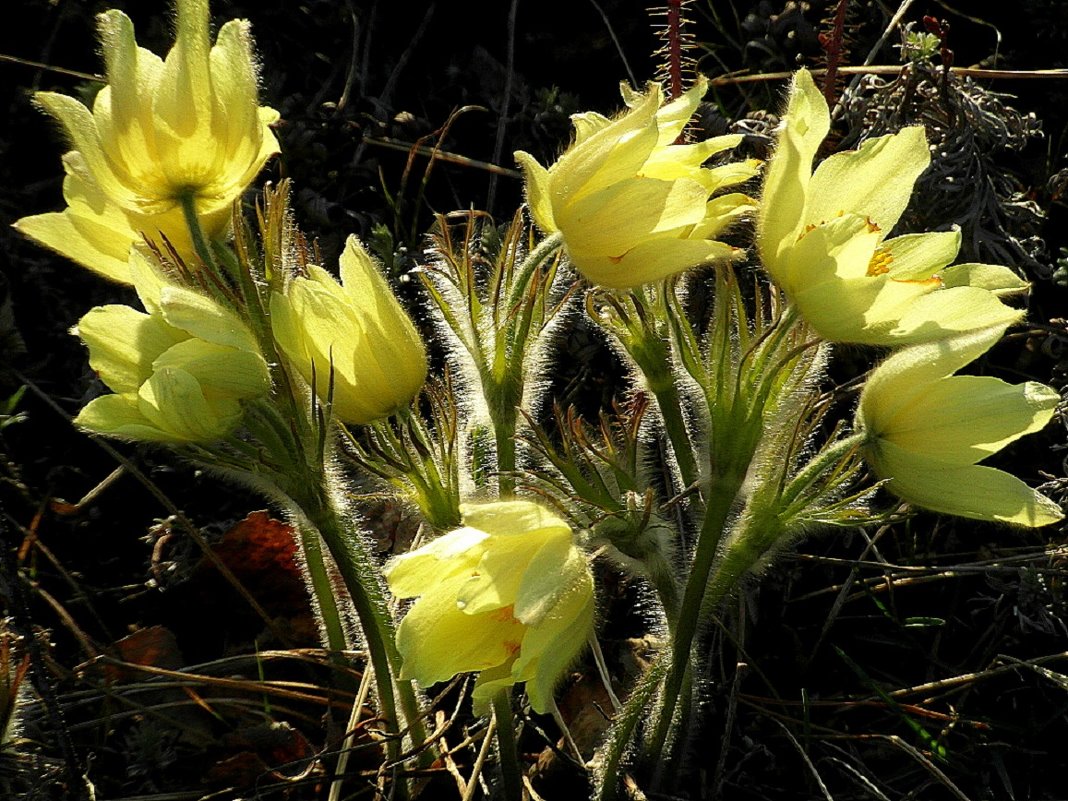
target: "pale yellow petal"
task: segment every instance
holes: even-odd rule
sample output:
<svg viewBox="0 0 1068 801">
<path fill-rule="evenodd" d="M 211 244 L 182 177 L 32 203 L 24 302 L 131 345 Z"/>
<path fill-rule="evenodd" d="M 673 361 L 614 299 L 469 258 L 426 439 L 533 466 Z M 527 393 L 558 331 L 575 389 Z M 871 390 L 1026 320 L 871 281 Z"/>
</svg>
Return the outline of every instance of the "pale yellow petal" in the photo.
<svg viewBox="0 0 1068 801">
<path fill-rule="evenodd" d="M 531 155 L 522 151 L 515 151 L 514 157 L 524 173 L 524 181 L 527 203 L 535 222 L 544 233 L 554 233 L 557 229 L 553 213 L 552 204 L 549 192 L 549 172 Z"/>
<path fill-rule="evenodd" d="M 236 314 L 210 299 L 184 287 L 164 286 L 160 296 L 160 306 L 163 317 L 171 325 L 205 341 L 255 353 L 260 352 L 255 336 Z"/>
<path fill-rule="evenodd" d="M 829 130 L 830 116 L 826 101 L 815 85 L 809 72 L 803 69 L 795 73 L 790 89 L 784 121 L 780 128 L 774 153 L 766 168 L 758 225 L 758 247 L 765 266 L 772 270 L 785 249 L 793 245 L 802 229 L 802 220 L 812 169 L 812 163 L 818 149 Z"/>
<path fill-rule="evenodd" d="M 563 561 L 563 554 L 571 545 L 571 531 L 566 527 L 515 532 L 521 536 L 497 536 L 491 542 L 473 574 L 460 588 L 457 596 L 460 607 L 468 614 L 476 614 L 515 605 L 516 609 L 512 614 L 524 624 L 531 624 L 531 620 L 519 610 L 525 602 L 517 597 L 521 586 L 528 583 L 531 571 L 545 567 L 547 563 L 559 568 Z M 559 580 L 559 574 L 551 574 L 545 578 L 550 584 Z"/>
<path fill-rule="evenodd" d="M 270 388 L 270 377 L 267 363 L 260 354 L 191 338 L 170 347 L 153 362 L 153 370 L 178 368 L 193 376 L 200 385 L 206 398 L 248 399 L 265 395 Z"/>
<path fill-rule="evenodd" d="M 557 210 L 556 221 L 567 239 L 568 248 L 573 252 L 599 252 L 618 257 L 651 236 L 698 224 L 705 216 L 708 193 L 699 183 L 689 180 L 664 181 L 637 177 L 622 180 L 577 202 Z"/>
<path fill-rule="evenodd" d="M 1023 436 L 1041 430 L 1050 421 L 1061 396 L 1050 387 L 1034 382 L 1014 385 L 989 376 L 950 376 L 927 386 L 925 391 L 915 398 L 911 407 L 901 409 L 894 417 L 883 421 L 889 432 L 886 436 L 897 446 L 937 461 L 956 466 L 972 464 L 996 452 Z"/>
<path fill-rule="evenodd" d="M 1000 470 L 980 465 L 947 467 L 882 442 L 872 463 L 879 476 L 890 479 L 887 489 L 912 504 L 936 512 L 974 519 L 1004 522 L 1029 527 L 1040 527 L 1060 521 L 1065 515 L 1056 503 L 1034 490 L 1018 478 Z"/>
<path fill-rule="evenodd" d="M 1020 277 L 1009 267 L 997 265 L 974 263 L 951 265 L 940 274 L 945 287 L 973 286 L 988 290 L 1000 297 L 1012 295 L 1027 291 L 1030 287 L 1030 283 Z"/>
<path fill-rule="evenodd" d="M 708 91 L 708 79 L 700 74 L 694 85 L 677 98 L 663 105 L 656 114 L 656 120 L 659 131 L 658 145 L 664 147 L 676 142 L 696 111 L 701 101 Z"/>
<path fill-rule="evenodd" d="M 527 532 L 548 529 L 571 531 L 565 521 L 541 505 L 530 501 L 518 500 L 502 501 L 465 504 L 460 505 L 460 513 L 466 525 L 496 536 L 505 537 L 523 535 Z"/>
<path fill-rule="evenodd" d="M 124 232 L 115 230 L 96 217 L 80 214 L 69 208 L 64 211 L 31 216 L 20 219 L 12 226 L 18 231 L 80 265 L 116 282 L 129 284 L 131 280 L 125 256 L 134 240 Z"/>
<path fill-rule="evenodd" d="M 579 145 L 570 148 L 550 169 L 549 192 L 555 213 L 564 204 L 578 201 L 586 194 L 600 190 L 620 180 L 632 177 L 638 173 L 656 144 L 658 133 L 654 117 L 662 95 L 657 91 L 650 91 L 643 98 L 640 104 L 612 123 L 593 134 Z"/>
<path fill-rule="evenodd" d="M 1002 337 L 1006 326 L 1000 325 L 908 347 L 894 353 L 869 374 L 862 392 L 857 414 L 858 425 L 877 437 L 892 429 L 888 422 L 914 405 L 917 397 L 932 383 L 952 374 L 984 353 Z"/>
<path fill-rule="evenodd" d="M 90 401 L 81 411 L 74 420 L 75 425 L 93 432 L 119 438 L 138 441 L 168 443 L 172 444 L 185 441 L 152 425 L 139 410 L 136 397 L 113 395 L 106 395 Z"/>
<path fill-rule="evenodd" d="M 103 150 L 94 118 L 88 108 L 73 98 L 57 93 L 39 92 L 34 95 L 35 101 L 42 109 L 61 122 L 75 150 L 79 152 L 88 172 L 101 191 L 119 205 L 124 207 L 136 205 L 137 198 L 129 186 L 123 183 L 113 170 L 109 158 Z"/>
<path fill-rule="evenodd" d="M 923 296 L 900 312 L 900 319 L 894 331 L 895 337 L 902 343 L 919 342 L 942 338 L 964 332 L 998 326 L 1008 326 L 1021 320 L 1026 313 L 1003 304 L 994 293 L 975 287 L 957 287 L 949 289 L 937 290 Z"/>
<path fill-rule="evenodd" d="M 885 235 L 890 233 L 908 204 L 915 181 L 931 162 L 923 126 L 912 126 L 894 134 L 866 140 L 858 150 L 834 154 L 821 163 L 813 175 L 808 189 L 804 223 L 817 224 L 832 219 L 843 211 L 868 217 Z"/>
<path fill-rule="evenodd" d="M 156 371 L 141 387 L 138 393 L 138 409 L 152 425 L 180 440 L 192 442 L 207 442 L 223 438 L 238 425 L 241 415 L 241 407 L 237 401 L 225 399 L 207 399 L 195 378 L 182 370 L 169 368 Z"/>
<path fill-rule="evenodd" d="M 73 331 L 89 348 L 89 363 L 108 387 L 118 393 L 136 393 L 140 387 L 152 374 L 152 363 L 163 353 L 186 338 L 186 334 L 171 327 L 158 317 L 147 315 L 125 305 L 109 305 L 93 308 L 82 317 Z"/>
<path fill-rule="evenodd" d="M 952 231 L 912 234 L 896 237 L 882 242 L 879 251 L 889 257 L 888 269 L 890 277 L 896 280 L 921 280 L 929 278 L 939 272 L 956 259 L 960 247 L 961 235 L 959 230 Z"/>
<path fill-rule="evenodd" d="M 411 678 L 426 686 L 449 679 L 459 673 L 489 669 L 508 661 L 518 650 L 523 636 L 523 626 L 505 614 L 495 613 L 468 616 L 456 607 L 457 578 L 436 581 L 416 602 L 405 616 L 397 630 L 397 645 L 403 659 L 401 678 Z"/>
<path fill-rule="evenodd" d="M 741 255 L 741 251 L 725 243 L 717 241 L 668 238 L 646 240 L 618 258 L 595 253 L 571 252 L 570 256 L 575 268 L 593 283 L 611 289 L 629 289 L 664 278 L 707 263 L 730 260 Z"/>
<path fill-rule="evenodd" d="M 524 637 L 520 654 L 511 671 L 518 681 L 525 681 L 532 707 L 541 714 L 551 710 L 553 689 L 570 664 L 574 662 L 584 647 L 593 629 L 594 609 L 593 579 L 585 565 L 584 557 L 579 557 L 584 562 L 577 566 L 567 592 L 560 596 L 558 602 L 548 610 L 538 625 L 530 627 Z"/>
<path fill-rule="evenodd" d="M 705 209 L 705 215 L 701 222 L 696 226 L 687 238 L 692 239 L 712 239 L 723 232 L 743 215 L 753 212 L 757 209 L 757 202 L 749 196 L 739 193 L 733 193 L 713 198 L 707 202 Z"/>
<path fill-rule="evenodd" d="M 491 714 L 493 701 L 498 692 L 507 690 L 517 682 L 512 673 L 512 659 L 494 667 L 481 671 L 472 689 L 471 696 L 473 714 L 477 716 L 487 716 Z"/>
<path fill-rule="evenodd" d="M 597 112 L 584 112 L 571 115 L 571 121 L 574 128 L 575 136 L 575 144 L 580 144 L 594 134 L 611 124 L 611 119 Z"/>
<path fill-rule="evenodd" d="M 462 574 L 469 575 L 477 566 L 485 550 L 484 543 L 490 537 L 486 532 L 469 526 L 452 531 L 432 540 L 414 551 L 399 555 L 388 562 L 383 571 L 391 591 L 398 597 L 404 598 L 420 596 L 438 583 Z"/>
</svg>

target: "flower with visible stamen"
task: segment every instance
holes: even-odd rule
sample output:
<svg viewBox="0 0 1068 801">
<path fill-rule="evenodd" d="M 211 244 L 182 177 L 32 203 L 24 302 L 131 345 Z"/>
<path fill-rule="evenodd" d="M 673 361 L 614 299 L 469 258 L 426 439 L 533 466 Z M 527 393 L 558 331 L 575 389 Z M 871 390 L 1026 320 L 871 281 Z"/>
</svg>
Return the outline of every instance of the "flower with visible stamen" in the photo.
<svg viewBox="0 0 1068 801">
<path fill-rule="evenodd" d="M 757 244 L 763 265 L 816 332 L 827 340 L 865 344 L 902 345 L 1014 322 L 1023 314 L 1000 302 L 998 295 L 1025 290 L 1028 285 L 1004 266 L 971 264 L 951 265 L 959 253 L 961 236 L 958 230 L 887 237 L 907 207 L 915 181 L 931 161 L 922 126 L 865 141 L 858 150 L 831 155 L 812 172 L 812 162 L 830 127 L 828 105 L 805 69 L 795 75 L 776 149 L 768 165 L 758 221 Z"/>
</svg>

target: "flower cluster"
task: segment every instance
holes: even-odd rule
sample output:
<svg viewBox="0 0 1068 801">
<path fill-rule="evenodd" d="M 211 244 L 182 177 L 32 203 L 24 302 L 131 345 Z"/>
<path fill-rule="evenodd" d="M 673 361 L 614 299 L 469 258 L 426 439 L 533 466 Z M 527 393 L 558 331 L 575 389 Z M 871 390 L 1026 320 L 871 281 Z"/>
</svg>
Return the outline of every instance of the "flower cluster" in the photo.
<svg viewBox="0 0 1068 801">
<path fill-rule="evenodd" d="M 450 216 L 440 218 L 425 293 L 451 369 L 414 404 L 429 377 L 428 350 L 374 260 L 355 236 L 347 239 L 336 280 L 296 233 L 286 203 L 288 187 L 269 192 L 258 216 L 261 249 L 245 223 L 225 242 L 235 204 L 279 145 L 269 127 L 278 114 L 258 104 L 257 69 L 247 22 L 228 22 L 211 44 L 207 0 L 177 0 L 177 37 L 164 60 L 137 46 L 131 21 L 117 10 L 99 16 L 109 81 L 89 109 L 69 96 L 40 92 L 36 102 L 63 125 L 73 147 L 64 157 L 66 210 L 24 218 L 15 225 L 25 234 L 108 278 L 134 285 L 145 311 L 115 304 L 91 309 L 73 330 L 89 348 L 89 363 L 112 392 L 88 402 L 75 421 L 87 430 L 125 439 L 168 444 L 269 494 L 293 515 L 328 646 L 339 655 L 352 647 L 320 543 L 327 543 L 365 633 L 392 762 L 399 765 L 407 731 L 418 755 L 422 712 L 414 689 L 474 671 L 474 712 L 500 715 L 514 685 L 523 684 L 535 712 L 554 712 L 553 690 L 594 634 L 596 593 L 587 541 L 653 585 L 661 600 L 671 650 L 633 698 L 660 699 L 645 739 L 648 763 L 688 741 L 672 732 L 696 705 L 702 660 L 691 657 L 709 610 L 813 522 L 853 525 L 879 518 L 869 508 L 877 487 L 932 511 L 1037 528 L 1063 519 L 1059 506 L 1018 478 L 979 462 L 1049 422 L 1061 398 L 1046 385 L 958 374 L 1024 316 L 1004 299 L 1029 287 L 1006 266 L 955 263 L 962 243 L 958 230 L 893 235 L 931 158 L 922 127 L 910 127 L 815 162 L 832 123 L 827 104 L 806 70 L 795 75 L 759 202 L 739 190 L 761 170 L 755 159 L 708 163 L 742 142 L 738 134 L 691 142 L 683 135 L 709 85 L 704 79 L 669 102 L 659 85 L 622 91 L 627 110 L 615 119 L 591 112 L 574 116 L 574 143 L 548 168 L 519 151 L 530 215 L 478 242 L 474 221 L 452 248 Z M 600 427 L 589 427 L 568 410 L 549 427 L 530 396 L 551 392 L 548 358 L 582 291 L 595 324 L 616 340 L 639 387 L 631 410 L 601 410 Z M 380 566 L 352 530 L 337 462 L 346 457 L 409 493 L 428 524 L 450 530 Z M 892 352 L 866 376 L 853 420 L 827 426 L 830 342 L 883 346 Z M 756 215 L 755 248 L 766 275 L 751 292 L 735 271 L 741 249 L 720 239 L 749 212 Z M 602 780 L 612 782 L 640 715 L 631 706 L 614 725 Z M 396 597 L 415 600 L 397 625 L 383 593 L 382 576 Z M 688 300 L 712 298 L 698 326 Z M 552 499 L 551 507 L 524 498 L 537 492 Z"/>
</svg>

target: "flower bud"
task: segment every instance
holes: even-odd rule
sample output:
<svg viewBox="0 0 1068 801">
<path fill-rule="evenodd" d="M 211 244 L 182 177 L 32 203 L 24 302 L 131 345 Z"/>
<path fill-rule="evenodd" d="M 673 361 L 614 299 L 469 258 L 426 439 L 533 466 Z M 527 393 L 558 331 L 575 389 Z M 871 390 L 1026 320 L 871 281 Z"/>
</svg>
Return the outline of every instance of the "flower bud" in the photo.
<svg viewBox="0 0 1068 801">
<path fill-rule="evenodd" d="M 346 423 L 365 424 L 388 416 L 411 401 L 424 384 L 428 368 L 424 347 L 417 331 L 358 239 L 350 236 L 340 260 L 341 284 L 326 271 L 312 265 L 308 277 L 293 278 L 283 294 L 273 294 L 270 305 L 272 328 L 280 349 L 310 385 L 313 381 L 318 398 L 327 400 L 333 375 L 333 413 Z"/>
<path fill-rule="evenodd" d="M 386 566 L 386 579 L 397 597 L 418 597 L 397 631 L 397 644 L 403 658 L 402 678 L 414 679 L 426 686 L 448 679 L 461 672 L 479 671 L 473 696 L 476 714 L 485 714 L 495 693 L 518 682 L 525 682 L 532 707 L 541 714 L 551 710 L 553 687 L 584 646 L 594 623 L 594 583 L 585 554 L 574 544 L 571 528 L 562 520 L 533 502 L 515 500 L 461 506 L 465 527 L 442 536 L 415 551 L 397 557 Z"/>
</svg>

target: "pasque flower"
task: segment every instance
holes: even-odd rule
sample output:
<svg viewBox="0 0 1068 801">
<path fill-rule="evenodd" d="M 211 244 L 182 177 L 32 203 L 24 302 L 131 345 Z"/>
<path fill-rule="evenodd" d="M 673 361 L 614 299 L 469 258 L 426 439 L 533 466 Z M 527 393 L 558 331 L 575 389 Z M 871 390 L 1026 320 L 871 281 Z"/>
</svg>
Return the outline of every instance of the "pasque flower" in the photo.
<svg viewBox="0 0 1068 801">
<path fill-rule="evenodd" d="M 308 383 L 314 382 L 318 396 L 325 400 L 332 389 L 333 414 L 346 423 L 364 424 L 386 417 L 411 401 L 426 380 L 427 364 L 424 346 L 415 328 L 359 240 L 353 236 L 349 238 L 340 260 L 341 284 L 322 268 L 310 266 L 307 277 L 293 278 L 283 293 L 274 293 L 270 306 L 272 327 L 278 345 Z"/>
<path fill-rule="evenodd" d="M 533 708 L 541 714 L 552 709 L 552 687 L 583 648 L 594 622 L 594 584 L 586 556 L 575 544 L 568 524 L 534 502 L 514 500 L 461 506 L 464 527 L 444 535 L 416 550 L 398 557 L 386 565 L 386 579 L 397 597 L 418 597 L 397 631 L 397 644 L 404 660 L 401 676 L 429 685 L 465 672 L 480 672 L 473 694 L 476 713 L 485 713 L 495 692 L 524 681 Z"/>
<path fill-rule="evenodd" d="M 15 226 L 41 243 L 110 278 L 131 282 L 122 250 L 145 236 L 158 242 L 163 236 L 183 254 L 193 249 L 181 203 L 190 202 L 207 237 L 217 237 L 227 229 L 232 205 L 279 146 L 268 125 L 279 117 L 275 110 L 258 105 L 257 70 L 247 21 L 233 20 L 222 26 L 213 47 L 210 41 L 208 0 L 177 0 L 177 33 L 174 46 L 164 60 L 137 45 L 131 19 L 116 9 L 98 16 L 108 83 L 97 95 L 91 110 L 73 97 L 50 92 L 37 93 L 36 102 L 61 123 L 74 149 L 66 155 L 65 211 L 22 219 Z"/>
<path fill-rule="evenodd" d="M 742 183 L 757 173 L 758 161 L 732 162 L 712 169 L 701 166 L 710 156 L 735 146 L 741 136 L 723 136 L 692 144 L 675 144 L 708 88 L 703 77 L 691 90 L 665 106 L 661 86 L 652 83 L 644 93 L 631 92 L 624 84 L 623 95 L 629 110 L 615 121 L 595 113 L 574 115 L 575 142 L 548 170 L 522 150 L 514 154 L 524 173 L 528 203 L 536 224 L 546 233 L 561 232 L 571 264 L 594 284 L 615 289 L 628 289 L 675 274 L 696 265 L 732 257 L 736 249 L 715 239 L 738 215 L 753 208 L 751 199 L 740 193 L 716 195 L 721 189 Z"/>
<path fill-rule="evenodd" d="M 995 520 L 1036 527 L 1059 521 L 1064 515 L 1058 505 L 1006 472 L 976 463 L 1024 435 L 1040 430 L 1051 418 L 1061 397 L 1053 388 L 1035 382 L 1013 385 L 989 376 L 957 376 L 952 374 L 990 348 L 1004 332 L 1003 325 L 909 347 L 894 354 L 872 372 L 862 393 L 856 417 L 857 429 L 864 434 L 865 457 L 877 477 L 888 479 L 887 488 L 904 500 L 932 511 L 985 520 Z"/>
<path fill-rule="evenodd" d="M 858 150 L 831 155 L 812 172 L 812 160 L 829 129 L 830 117 L 826 102 L 805 69 L 795 74 L 776 150 L 767 167 L 757 229 L 758 248 L 764 266 L 819 335 L 831 341 L 893 345 L 929 340 L 959 332 L 1014 322 L 1022 313 L 1002 304 L 996 295 L 1028 287 L 1007 268 L 994 265 L 950 265 L 960 250 L 960 231 L 913 234 L 887 239 L 908 204 L 915 181 L 928 166 L 930 157 L 922 126 L 865 141 Z"/>
<path fill-rule="evenodd" d="M 235 313 L 195 291 L 168 283 L 145 257 L 135 250 L 130 261 L 132 279 L 147 313 L 120 304 L 91 309 L 73 330 L 90 349 L 89 363 L 114 394 L 97 398 L 84 407 L 75 422 L 88 430 L 123 438 L 166 443 L 208 442 L 228 435 L 238 424 L 242 415 L 241 401 L 265 395 L 270 387 L 268 367 L 251 332 Z"/>
</svg>

